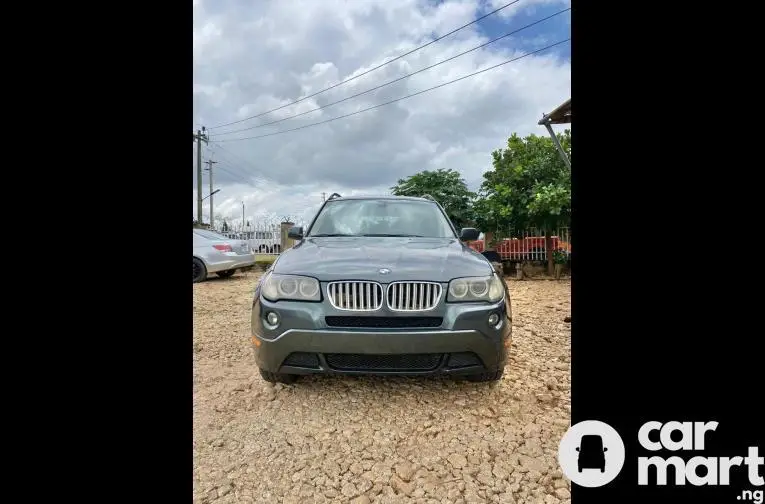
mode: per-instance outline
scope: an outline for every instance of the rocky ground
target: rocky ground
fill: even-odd
[[[230,279],[214,279],[194,285],[194,474],[193,491],[196,503],[540,503],[570,502],[570,484],[557,467],[557,444],[570,423],[570,325],[563,320],[570,315],[570,283],[566,281],[509,281],[514,311],[514,341],[511,360],[501,382],[494,386],[446,379],[305,377],[293,385],[270,385],[260,379],[250,349],[249,320],[251,298],[258,273],[237,274]]]

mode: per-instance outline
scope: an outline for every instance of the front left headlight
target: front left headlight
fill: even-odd
[[[499,301],[503,298],[504,292],[504,287],[501,279],[497,274],[493,274],[485,277],[467,277],[454,279],[450,282],[448,290],[447,302],[478,302],[482,301],[495,303]]]
[[[314,278],[302,276],[277,274],[271,273],[263,281],[261,285],[261,293],[263,297],[270,301],[288,300],[299,301],[321,301],[320,286],[319,281]]]

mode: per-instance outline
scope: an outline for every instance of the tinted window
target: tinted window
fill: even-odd
[[[395,235],[443,238],[455,238],[454,232],[440,209],[434,203],[403,200],[344,200],[327,203],[315,222],[308,236],[325,235]]]

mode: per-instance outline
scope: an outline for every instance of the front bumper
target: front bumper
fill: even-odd
[[[261,369],[272,372],[295,374],[330,373],[349,374],[391,374],[412,375],[435,374],[469,374],[495,371],[505,366],[511,337],[511,325],[510,313],[504,301],[494,304],[443,304],[436,310],[426,315],[442,319],[437,327],[411,328],[332,327],[327,324],[327,317],[345,316],[362,320],[370,315],[337,311],[326,302],[310,303],[283,301],[273,303],[258,297],[253,304],[252,317],[252,340],[256,363]],[[409,316],[418,317],[417,313],[393,313],[382,309],[370,317],[399,321]],[[267,313],[273,311],[279,315],[280,325],[271,330],[264,321]],[[498,328],[488,325],[488,317],[493,312],[500,316],[501,323]]]

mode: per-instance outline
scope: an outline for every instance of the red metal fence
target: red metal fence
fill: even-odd
[[[495,248],[496,251],[504,261],[542,261],[546,260],[546,255],[545,238],[542,232],[533,229],[523,233],[517,238],[507,238],[498,242]],[[552,235],[552,250],[557,250],[567,256],[571,253],[570,235],[568,228],[560,228]],[[486,246],[484,240],[480,240],[469,243],[469,246],[478,252],[484,252]]]

